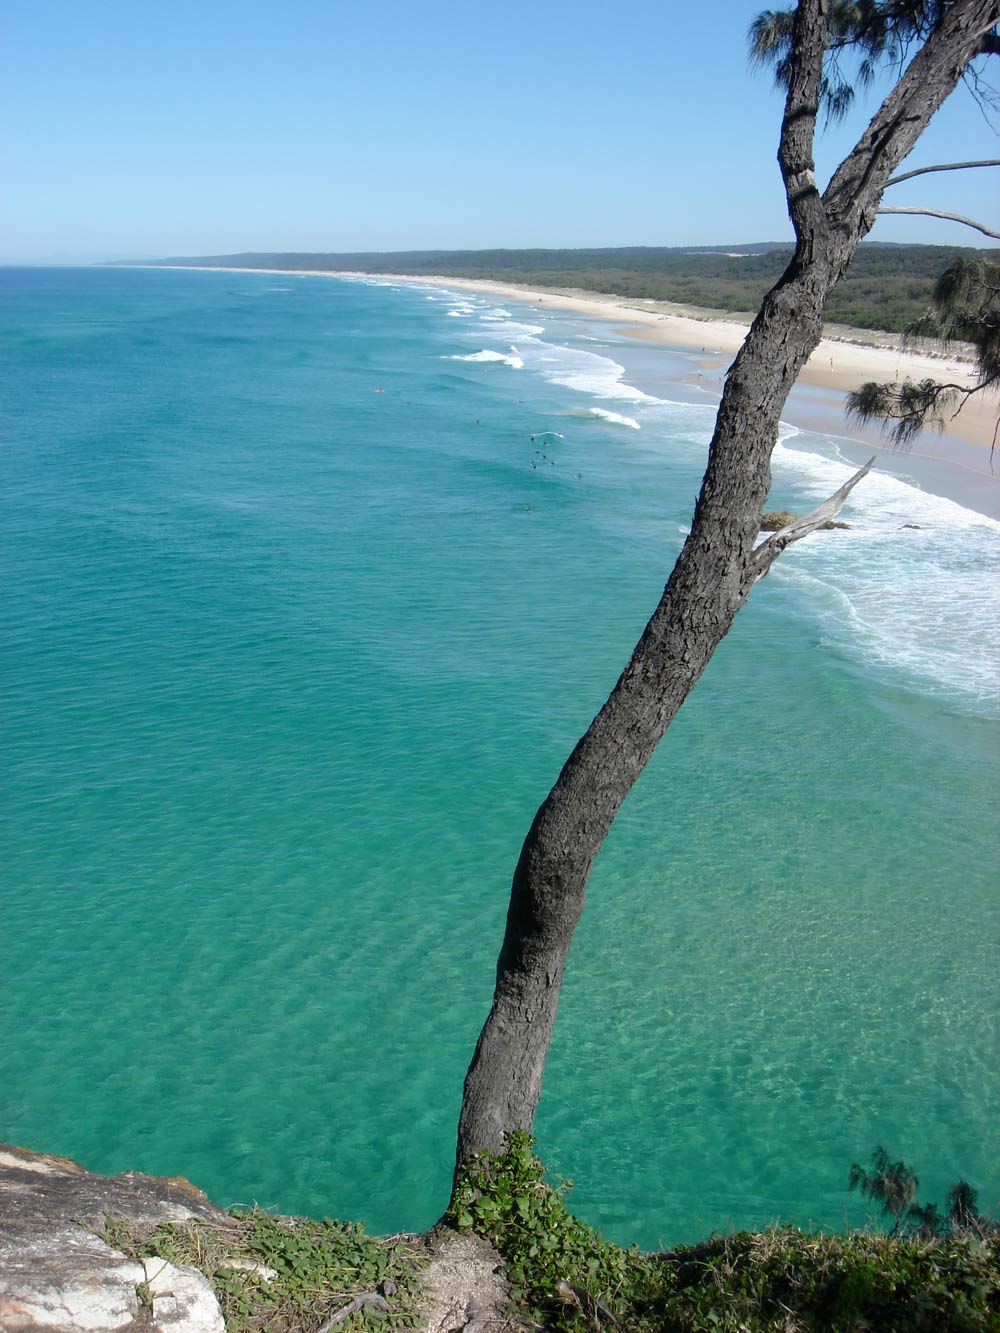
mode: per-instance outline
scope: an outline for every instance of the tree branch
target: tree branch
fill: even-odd
[[[974,229],[991,238],[1000,239],[1000,232],[991,230],[983,224],[964,216],[928,208],[899,206],[894,208],[885,206],[877,209],[877,215],[892,214],[920,215],[934,217],[959,223]]]
[[[894,176],[886,182],[886,187],[897,184],[920,175],[936,172],[975,168],[1000,166],[1000,159],[962,162],[933,165],[919,168]]]
[[[918,382],[907,379],[902,384],[867,382],[847,395],[846,410],[848,419],[863,423],[877,422],[882,432],[893,439],[893,448],[906,452],[912,439],[928,426],[944,432],[948,421],[953,421],[973,396],[996,387],[998,376],[992,375],[971,386],[928,379]]]
[[[750,570],[753,583],[766,574],[774,561],[787,546],[815,531],[834,518],[852,490],[868,473],[876,461],[875,455],[831,496],[805,517],[799,518],[778,531],[755,548],[751,558]]]
[[[945,7],[942,18],[882,104],[855,147],[834,174],[822,197],[834,231],[859,240],[871,227],[885,187],[893,172],[915,145],[932,114],[951,91],[980,46],[983,37],[1000,21],[999,0],[967,0]]]

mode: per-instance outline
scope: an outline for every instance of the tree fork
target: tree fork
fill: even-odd
[[[814,515],[755,549],[781,410],[802,367],[821,338],[823,303],[871,226],[888,179],[975,54],[985,32],[1000,20],[1000,0],[959,0],[914,58],[821,198],[814,181],[812,155],[826,28],[827,0],[800,0],[793,25],[793,60],[778,155],[797,243],[794,259],[765,300],[727,376],[691,529],[660,600],[613,691],[570,756],[531,824],[515,870],[493,1002],[466,1078],[458,1132],[456,1173],[480,1151],[502,1152],[513,1130],[532,1128],[568,950],[583,907],[590,868],[624,799],[754,586],[783,548],[815,528]],[[826,503],[831,514],[867,467]]]

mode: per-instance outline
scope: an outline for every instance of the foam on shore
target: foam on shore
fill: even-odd
[[[975,712],[1000,713],[1000,673],[993,645],[1000,639],[1000,603],[992,591],[989,568],[1000,570],[1000,523],[888,473],[873,471],[844,507],[848,530],[811,536],[776,566],[771,577],[803,597],[823,624],[823,644],[864,668],[887,674],[928,694],[946,697]],[[465,319],[459,338],[501,342],[516,335],[517,345],[454,355],[452,361],[515,364],[589,400],[560,414],[571,419],[644,432],[645,446],[688,456],[692,469],[700,469],[715,420],[716,404],[682,402],[648,393],[627,382],[625,368],[611,356],[577,345],[586,339],[565,316],[554,312],[546,326],[527,325],[514,314],[502,319],[485,297],[472,301],[453,296],[449,313]],[[832,493],[857,469],[831,435],[784,424],[773,457],[774,490],[796,512],[806,512]],[[623,401],[631,404],[633,416],[615,410]]]

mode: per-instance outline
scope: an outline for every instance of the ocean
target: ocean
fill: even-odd
[[[0,270],[3,341],[3,823],[0,952],[7,990],[0,1064],[0,1137],[109,1171],[185,1174],[219,1201],[357,1219],[376,1232],[427,1227],[447,1201],[462,1079],[490,998],[512,867],[535,809],[615,680],[658,597],[690,521],[714,414],[704,395],[649,386],[610,324],[443,286],[224,271]],[[877,471],[847,501],[848,531],[817,534],[789,550],[755,592],[621,812],[596,865],[569,965],[535,1132],[551,1171],[576,1182],[570,1206],[616,1240],[654,1247],[780,1219],[829,1227],[865,1221],[870,1207],[847,1190],[848,1169],[880,1143],[917,1170],[925,1202],[965,1177],[989,1208],[1000,1196],[995,1110],[1000,1092],[996,795],[1000,788],[999,523]],[[804,512],[853,471],[837,437],[783,429],[770,505]]]

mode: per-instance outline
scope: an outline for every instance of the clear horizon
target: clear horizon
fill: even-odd
[[[330,255],[376,254],[384,256],[424,253],[411,246],[405,249],[362,252],[356,251],[296,251],[288,249],[271,251],[252,250],[212,253],[192,253],[188,255],[124,255],[118,254],[52,255],[29,258],[10,258],[0,255],[0,268],[35,267],[39,268],[80,267],[107,264],[157,264],[174,260],[220,258],[239,258],[248,254],[261,255],[299,254],[323,257]],[[672,248],[696,252],[699,246],[709,249],[778,243],[767,241],[699,242],[695,241],[671,247],[646,247],[640,244],[633,247],[602,247],[598,246],[564,247],[553,246],[539,247],[511,247],[501,246],[485,248],[481,251],[458,248],[445,250],[441,247],[427,247],[427,251],[438,250],[445,254],[489,253],[494,250],[507,250],[513,252],[546,249],[558,251],[628,248]],[[941,245],[950,248],[961,243],[955,242],[922,241],[912,244]],[[992,249],[987,237],[981,247],[969,242],[968,249]],[[875,242],[877,244],[907,244],[908,242]],[[788,238],[787,244],[792,247],[793,241]],[[874,243],[866,240],[862,245]]]
[[[769,75],[748,70],[745,33],[760,0],[725,0],[706,18],[641,0],[611,25],[604,8],[513,4],[497,17],[438,0],[416,11],[341,12],[304,0],[279,15],[266,5],[219,3],[206,13],[189,1],[144,10],[141,25],[121,0],[85,12],[63,0],[12,1],[4,22],[8,60],[0,101],[7,123],[21,127],[1,152],[8,202],[0,229],[0,263],[74,262],[274,251],[333,252],[729,244],[735,236],[780,240],[791,236],[774,156],[782,106]],[[997,157],[997,132],[962,88],[942,108],[906,165]],[[922,177],[891,190],[891,203],[939,208],[997,224],[995,173],[979,170]],[[990,239],[957,224],[920,217],[880,218],[871,240],[990,247]],[[877,102],[872,94],[844,124],[828,128],[819,143],[817,173],[824,179],[856,137]]]

